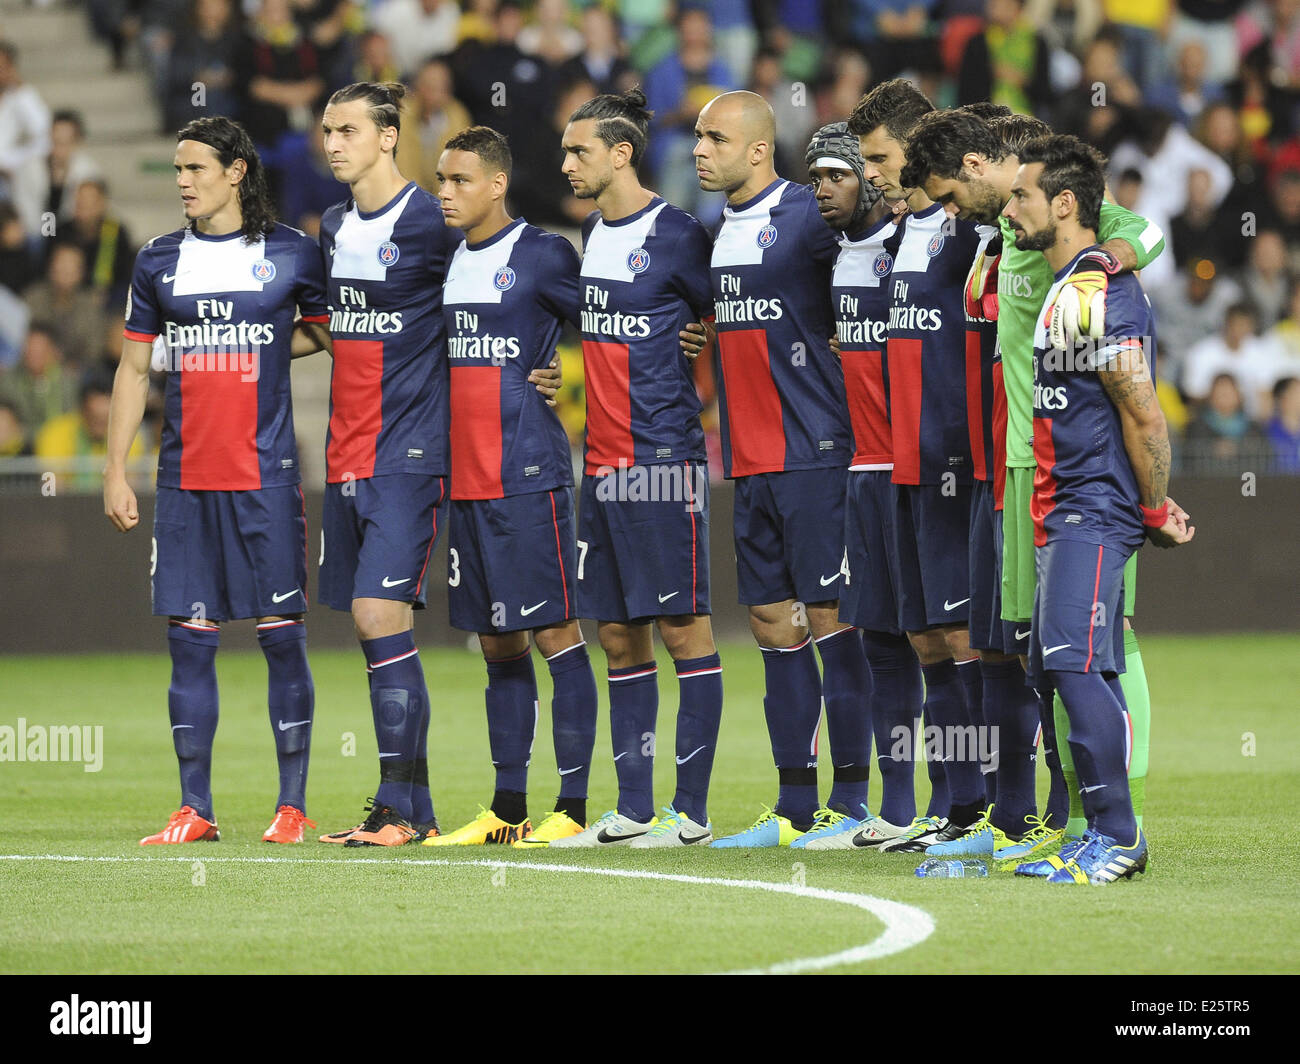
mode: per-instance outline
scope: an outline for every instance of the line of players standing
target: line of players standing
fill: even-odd
[[[169,374],[155,526],[153,612],[170,617],[172,733],[181,767],[182,807],[149,843],[217,838],[208,774],[218,706],[214,666],[220,620],[254,616],[268,663],[271,720],[281,767],[281,792],[267,841],[300,841],[314,692],[305,655],[305,537],[287,388],[289,358],[329,346],[334,358],[320,585],[326,604],[352,612],[365,657],[382,779],[362,824],[321,838],[344,846],[500,843],[528,846],[794,846],[915,851],[987,830],[992,788],[975,751],[934,750],[930,810],[915,816],[912,755],[922,710],[941,735],[982,723],[987,692],[1035,707],[1017,661],[1016,625],[1003,634],[992,518],[1001,454],[996,327],[967,280],[997,255],[998,231],[951,218],[938,202],[901,216],[873,184],[889,183],[842,122],[817,131],[807,155],[812,187],[779,180],[771,164],[772,113],[758,96],[728,92],[700,112],[696,158],[701,187],[728,195],[722,227],[712,242],[697,221],[638,184],[649,118],[639,92],[597,98],[576,111],[564,136],[565,168],[577,196],[594,200],[581,259],[566,241],[505,214],[511,160],[503,138],[479,126],[451,141],[441,162],[441,204],[395,170],[401,86],[362,84],[336,92],[325,113],[326,157],[352,196],[323,217],[320,246],[258,214],[260,168],[242,130],[223,118],[195,121],[178,135],[177,167],[188,228],[150,242],[137,261],[112,421],[105,510],[123,531],[139,520],[117,454],[138,423],[135,400],[154,338],[177,327],[269,322],[256,381],[207,370]],[[765,712],[779,779],[779,799],[748,830],[714,840],[706,803],[722,705],[722,671],[709,624],[708,475],[690,358],[702,345],[700,319],[718,344],[724,473],[736,481],[735,538],[740,594],[765,663]],[[442,524],[448,524],[451,623],[481,635],[495,790],[490,807],[458,831],[438,832],[425,754],[431,704],[412,634],[412,608],[424,605],[428,559]],[[566,440],[546,398],[556,390],[550,355],[565,320],[581,329],[589,406],[578,529]],[[607,659],[618,806],[589,824],[585,809],[598,695],[577,618],[596,618]],[[548,662],[560,794],[551,813],[533,826],[524,799],[538,703],[529,635]],[[671,652],[680,686],[674,799],[656,816],[651,787],[658,693],[651,624]],[[1034,815],[1032,771],[1028,804],[1000,841],[1051,842],[1061,832]],[[834,773],[828,801],[818,798],[817,759],[823,703]],[[877,815],[867,807],[872,738],[883,784]],[[652,466],[659,492],[634,489]],[[873,134],[902,146],[883,122]]]

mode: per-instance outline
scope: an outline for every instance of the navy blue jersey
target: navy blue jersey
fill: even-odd
[[[713,314],[709,267],[711,243],[702,225],[690,215],[656,196],[644,209],[611,223],[594,212],[583,225],[582,300],[582,341],[587,405],[585,471],[591,475],[623,466],[705,460],[705,445],[700,420],[701,408],[690,363],[681,350],[678,334],[686,324]]]
[[[843,235],[832,278],[832,292],[847,401],[854,440],[851,468],[890,468],[893,460],[888,407],[888,374],[885,358],[890,300],[889,276],[893,266],[894,239],[897,232],[896,219],[887,216],[855,240]]]
[[[572,467],[567,436],[558,416],[527,379],[531,372],[550,363],[565,320],[577,325],[579,314],[579,257],[568,240],[517,219],[484,242],[472,246],[462,240],[451,258],[442,300],[451,373],[451,498],[456,499],[493,499],[572,485]]]
[[[167,376],[157,485],[194,490],[245,490],[296,484],[300,481],[290,393],[290,349],[296,307],[309,322],[328,320],[322,263],[314,241],[296,229],[278,223],[269,235],[247,244],[239,232],[213,238],[188,227],[153,239],[137,253],[125,314],[125,338],[148,343],[161,336],[165,343]]]
[[[1142,350],[1148,367],[1155,365],[1155,330],[1150,305],[1137,277],[1129,272],[1109,279],[1106,299],[1104,336],[1093,352],[1084,347],[1073,353],[1051,348],[1048,331],[1051,311],[1058,293],[1078,261],[1078,256],[1057,275],[1038,318],[1034,338],[1033,436],[1036,470],[1031,509],[1037,547],[1060,538],[1107,545],[1128,553],[1139,547],[1144,537],[1139,488],[1125,447],[1120,414],[1104,389],[1097,368],[1108,368]]]
[[[446,227],[437,198],[410,182],[390,202],[375,212],[361,211],[352,199],[328,209],[321,219],[320,243],[329,279],[330,329],[333,340],[330,419],[327,440],[327,483],[392,473],[447,474],[448,396],[445,338],[441,309],[442,287],[454,232]]]
[[[748,202],[726,207],[710,262],[720,365],[719,384],[724,472],[729,477],[824,467],[848,467],[852,443],[842,369],[828,346],[835,324],[830,297],[831,272],[839,249],[836,237],[820,216],[811,188],[778,179]]]
[[[973,470],[967,422],[965,284],[979,241],[974,224],[948,217],[940,203],[903,218],[901,239],[892,272],[888,348],[891,422],[895,484],[937,484],[950,472],[958,483],[970,483]]]
[[[965,310],[966,334],[965,355],[968,435],[972,459],[972,475],[975,480],[991,480],[996,466],[994,435],[995,362],[1000,363],[1000,350],[998,346],[997,322],[972,313],[968,301]],[[979,240],[976,254],[993,259],[1000,255],[1001,233],[996,226],[977,225]],[[1000,369],[995,378],[1001,382]]]

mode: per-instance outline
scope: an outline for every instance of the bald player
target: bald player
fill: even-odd
[[[869,677],[859,630],[838,620],[838,602],[843,566],[843,509],[847,468],[854,452],[842,371],[828,344],[835,326],[830,297],[831,274],[839,248],[833,231],[823,222],[812,189],[777,178],[773,163],[775,128],[771,107],[755,93],[730,91],[711,100],[697,118],[695,158],[701,189],[725,193],[728,201],[710,260],[718,352],[724,474],[735,481],[734,531],[740,601],[749,607],[750,627],[763,655],[766,682],[765,713],[779,780],[778,802],[745,831],[714,841],[715,848],[788,845],[834,813],[855,815],[866,801],[871,739],[867,705]],[[827,807],[819,808],[817,777],[818,737],[823,696],[826,706],[835,776]],[[814,641],[823,661],[819,675]]]

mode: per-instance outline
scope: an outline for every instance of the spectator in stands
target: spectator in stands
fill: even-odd
[[[1212,380],[1205,405],[1188,425],[1185,437],[1185,459],[1188,465],[1206,472],[1236,473],[1243,469],[1243,462],[1259,462],[1267,450],[1263,434],[1247,415],[1237,380],[1232,373],[1218,373]]]
[[[53,116],[50,134],[50,152],[44,156],[31,158],[13,177],[13,199],[27,232],[37,236],[54,236],[59,224],[69,222],[72,218],[76,188],[84,181],[100,177],[100,167],[84,148],[84,126],[79,112],[61,109]]]
[[[1226,210],[1220,211],[1215,209],[1210,176],[1207,171],[1198,168],[1189,171],[1186,202],[1183,212],[1171,221],[1167,239],[1177,267],[1182,269],[1195,259],[1209,259],[1223,269],[1239,263],[1245,242],[1241,232],[1242,219]]]
[[[1176,50],[1189,39],[1200,43],[1207,59],[1206,76],[1211,84],[1223,85],[1235,77],[1238,52],[1235,18],[1247,0],[1177,0],[1178,11],[1175,16],[1169,38],[1169,46]]]
[[[780,53],[770,46],[762,46],[755,57],[752,74],[747,87],[765,99],[773,109],[776,122],[776,141],[774,159],[777,173],[802,178],[799,167],[816,119],[815,112],[804,100],[796,101],[793,86],[783,73]]]
[[[372,10],[371,23],[387,37],[399,68],[408,75],[414,72],[426,58],[448,54],[456,47],[461,11],[455,0],[385,0]]]
[[[18,409],[12,401],[0,397],[0,458],[15,457],[30,453],[27,434]]]
[[[1168,366],[1172,379],[1182,378],[1188,352],[1197,342],[1216,333],[1222,326],[1229,307],[1241,299],[1240,288],[1232,278],[1219,271],[1211,260],[1198,259],[1190,261],[1172,283],[1149,291],[1156,319],[1160,348],[1168,357]]]
[[[1208,400],[1215,379],[1221,375],[1232,376],[1240,392],[1247,417],[1263,417],[1271,405],[1271,392],[1275,382],[1284,374],[1285,357],[1271,344],[1256,335],[1257,313],[1249,303],[1239,302],[1230,307],[1221,331],[1194,344],[1187,353],[1182,376],[1183,391],[1192,400],[1199,402]]]
[[[65,357],[71,364],[84,365],[98,356],[104,328],[103,293],[84,286],[86,267],[84,253],[77,244],[59,241],[52,249],[46,278],[30,287],[25,296],[33,320],[48,322]]]
[[[382,33],[372,30],[363,34],[358,43],[358,59],[352,73],[352,80],[358,82],[367,82],[384,83],[402,81],[403,74],[394,57],[389,39]]]
[[[326,92],[332,92],[353,81],[352,70],[356,60],[356,40],[352,31],[361,29],[364,17],[350,0],[290,0],[295,19],[303,28],[319,56],[321,76],[326,80]]]
[[[1143,186],[1143,175],[1139,170],[1130,167],[1120,174],[1114,185],[1114,193],[1115,201],[1120,205],[1131,211],[1137,211],[1137,206],[1141,198]]]
[[[1052,99],[1049,44],[1025,15],[1023,0],[986,0],[985,11],[987,23],[984,31],[971,37],[965,48],[957,75],[957,96],[959,104],[986,101],[1002,104],[1021,114],[1034,114],[1047,109]]]
[[[1268,58],[1268,80],[1273,84],[1293,89],[1300,88],[1300,3],[1295,0],[1256,0],[1236,20],[1239,53],[1243,58],[1257,50]]]
[[[0,382],[4,377],[4,371],[18,364],[27,335],[30,316],[25,302],[9,288],[0,285]]]
[[[715,217],[720,215],[721,205],[713,202],[718,198],[701,193],[691,153],[694,147],[694,126],[700,111],[714,96],[736,87],[727,68],[717,57],[713,46],[711,21],[707,12],[699,8],[683,7],[677,17],[678,47],[647,73],[644,89],[650,108],[655,112],[646,159],[647,166],[657,179],[657,189],[667,201],[699,216],[706,212]]]
[[[828,82],[818,95],[817,104],[817,126],[841,120],[843,115],[849,114],[873,83],[870,65],[862,53],[852,48],[843,48],[836,52],[830,62]]]
[[[450,67],[445,59],[435,57],[422,64],[414,80],[413,91],[404,102],[401,133],[398,143],[396,159],[400,172],[435,194],[439,191],[436,177],[437,163],[448,140],[471,125],[472,121],[468,110],[452,93],[453,81]]]
[[[496,40],[495,17],[499,0],[469,0],[463,5],[465,9],[460,18],[457,30],[457,42],[472,40],[490,44]]]
[[[573,195],[572,187],[561,170],[563,133],[574,110],[596,94],[594,83],[581,79],[563,88],[556,99],[547,121],[533,129],[526,143],[528,157],[539,161],[530,172],[530,181],[513,182],[508,193],[516,215],[520,215],[537,224],[550,228],[578,227],[593,209],[592,200],[580,200]]]
[[[558,80],[565,85],[582,78],[588,79],[596,85],[598,94],[621,93],[639,82],[639,77],[622,53],[617,26],[608,10],[597,3],[584,8],[581,19],[582,50],[561,66],[558,72]]]
[[[13,205],[5,201],[0,201],[0,286],[18,295],[35,280],[39,272],[39,267],[35,256],[30,249],[30,245],[24,225]]]
[[[1089,44],[1083,56],[1083,65],[1078,84],[1064,95],[1054,110],[1055,119],[1052,123],[1057,132],[1074,134],[1095,145],[1104,144],[1124,117],[1128,109],[1140,105],[1141,95],[1135,82],[1125,70],[1121,61],[1122,43],[1116,30],[1104,26]]]
[[[1224,89],[1207,78],[1207,53],[1201,41],[1188,38],[1178,50],[1174,76],[1161,81],[1147,96],[1147,103],[1168,113],[1183,126],[1191,127],[1196,123],[1207,107],[1224,99]]]
[[[1272,447],[1277,471],[1292,474],[1300,473],[1300,377],[1288,376],[1278,381],[1273,390],[1273,415],[1266,427],[1266,435]]]
[[[94,367],[86,371],[79,386],[77,408],[47,421],[36,433],[33,452],[37,457],[56,459],[105,457],[110,403],[114,378],[100,367]],[[82,468],[70,473],[72,485],[78,488],[92,488],[101,482],[101,470],[97,468]],[[142,437],[138,432],[127,455],[130,460],[141,459],[146,453]]]
[[[54,331],[48,323],[36,322],[29,327],[19,366],[0,379],[0,394],[16,407],[31,439],[45,422],[74,408],[76,396],[76,376],[66,371]]]
[[[1269,341],[1273,343],[1284,358],[1300,366],[1300,281],[1293,281],[1289,292],[1288,313],[1266,334]]]
[[[162,102],[165,131],[178,130],[192,119],[206,115],[224,115],[238,118],[240,114],[240,90],[234,79],[242,39],[237,13],[232,0],[193,0],[191,9],[170,53],[167,72],[167,89]],[[202,85],[202,95],[196,99],[196,85]]]
[[[137,247],[125,225],[109,208],[107,183],[100,178],[79,184],[75,192],[72,225],[61,230],[60,241],[67,240],[80,246],[85,256],[86,274],[84,284],[101,292],[108,302],[124,302]]]
[[[760,0],[756,3],[749,0],[712,0],[708,5],[713,24],[714,46],[718,56],[728,70],[734,84],[742,84],[751,74],[753,62],[760,44],[760,34],[756,24],[757,18],[774,16],[775,26],[767,25],[764,35],[768,44],[793,62],[784,71],[788,77],[794,77],[793,68],[801,65],[797,54],[807,50],[801,45],[810,36],[822,36],[825,30],[823,16],[827,14],[830,5],[813,0]],[[799,71],[797,77],[805,77],[805,71]]]
[[[1245,297],[1256,309],[1260,330],[1270,330],[1287,311],[1292,283],[1287,268],[1287,254],[1285,244],[1280,234],[1273,230],[1262,230],[1253,238],[1248,240],[1248,262],[1239,279]]]
[[[1101,0],[1026,0],[1025,13],[1030,22],[1037,27],[1051,46],[1078,57],[1083,56],[1089,44],[1096,36],[1105,20]]]
[[[242,90],[241,121],[268,167],[276,163],[275,148],[283,134],[291,129],[303,131],[311,124],[313,115],[323,104],[327,86],[318,50],[294,21],[288,0],[261,0],[257,13],[250,23],[237,52],[234,83]]]
[[[1267,44],[1262,44],[1243,56],[1239,64],[1237,77],[1225,87],[1228,101],[1238,112],[1247,144],[1256,158],[1266,159],[1270,143],[1289,137],[1294,127],[1292,116],[1293,94],[1286,86],[1274,83],[1271,76],[1272,64]]]
[[[44,158],[50,151],[50,112],[37,90],[24,82],[19,70],[17,48],[10,42],[0,39],[0,199],[6,199],[11,182],[30,160]]]
[[[937,71],[940,67],[935,27],[931,20],[932,10],[937,6],[933,0],[847,0],[848,33],[853,44],[864,51],[878,81],[886,81],[906,69],[924,73]]]
[[[1161,38],[1171,17],[1174,6],[1173,0],[1104,0],[1104,10],[1109,23],[1118,29],[1124,44],[1124,65],[1143,92],[1150,90],[1166,73],[1167,63]]]
[[[282,138],[278,171],[282,190],[279,205],[281,220],[315,237],[319,234],[320,219],[325,210],[348,197],[347,186],[336,180],[325,156],[320,113],[311,129],[300,134],[291,133]],[[408,135],[404,123],[402,137]]]
[[[584,44],[583,35],[569,22],[569,5],[567,0],[537,0],[534,12],[535,21],[521,29],[518,38],[520,50],[545,62],[552,67],[557,67],[576,56],[582,51]]]

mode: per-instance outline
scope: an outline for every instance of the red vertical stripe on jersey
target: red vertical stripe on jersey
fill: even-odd
[[[486,499],[504,497],[501,470],[503,447],[500,387],[502,366],[452,366],[450,375],[451,435],[451,496],[455,499]]]
[[[1098,597],[1103,558],[1103,545],[1098,545],[1097,565],[1092,600],[1093,604],[1090,613],[1090,619],[1088,643],[1088,655],[1085,665],[1084,672],[1090,672],[1090,664],[1093,656],[1094,630],[1096,625]]]
[[[994,468],[993,473],[995,510],[1002,510],[1006,476],[1006,441],[1008,414],[1002,362],[998,361],[992,365],[993,394],[993,428]]]
[[[327,482],[332,483],[372,477],[376,459],[376,448],[383,421],[382,399],[383,357],[383,341],[339,339],[333,341],[333,374],[331,384],[330,440],[327,450]]]
[[[635,464],[634,443],[631,428],[631,411],[629,349],[627,344],[583,340],[582,344],[586,395],[587,435],[586,474],[595,476],[601,467],[618,468],[620,461],[629,466]]]
[[[258,382],[255,374],[251,380],[237,366],[248,357],[243,353],[227,353],[224,357],[229,368],[204,368],[206,354],[196,351],[193,356],[200,368],[179,370],[181,402],[181,467],[180,488],[188,490],[252,490],[262,487],[257,437],[258,421]]]
[[[887,345],[890,386],[890,408],[894,465],[892,482],[902,484],[918,484],[920,480],[920,444],[922,401],[922,340],[914,338],[890,338]]]
[[[844,350],[842,356],[847,401],[855,443],[852,464],[887,464],[893,461],[887,400],[883,371],[883,353],[879,350]]]
[[[1035,417],[1032,424],[1033,442],[1036,464],[1033,494],[1031,500],[1031,515],[1034,526],[1034,541],[1036,546],[1044,546],[1046,542],[1045,520],[1056,505],[1055,494],[1057,486],[1053,473],[1056,462],[1051,419]]]
[[[985,452],[983,409],[983,397],[981,383],[981,334],[977,331],[968,329],[965,334],[965,365],[968,431],[973,464],[973,478],[979,480],[988,480],[988,457]]]
[[[773,379],[765,329],[728,331],[717,334],[726,400],[731,458],[730,476],[742,476],[785,470],[786,442],[782,404]]]

